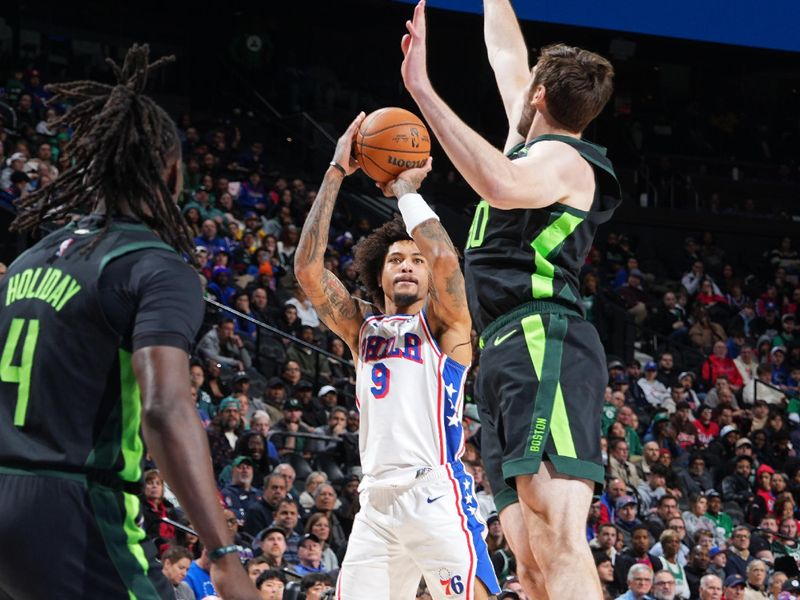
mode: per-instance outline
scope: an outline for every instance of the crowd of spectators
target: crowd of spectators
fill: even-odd
[[[627,236],[611,232],[592,251],[581,274],[582,299],[588,318],[596,324],[609,354],[609,381],[602,414],[603,454],[609,481],[587,517],[587,535],[608,598],[720,598],[717,589],[728,598],[783,598],[797,579],[800,460],[793,449],[800,444],[800,341],[797,336],[800,260],[791,239],[778,240],[757,274],[740,272],[707,232],[701,240],[687,238],[663,278],[644,273]],[[355,373],[347,347],[328,331],[292,275],[293,255],[304,220],[317,191],[302,178],[273,173],[262,143],[235,128],[198,126],[186,115],[177,121],[183,145],[184,195],[180,207],[195,236],[195,256],[206,297],[236,313],[210,305],[187,372],[200,417],[206,428],[222,506],[241,549],[243,564],[265,598],[283,598],[284,586],[302,590],[307,599],[320,598],[332,587],[359,504],[358,414],[354,394]],[[14,108],[13,129],[7,117],[0,132],[0,203],[12,211],[17,199],[51,180],[69,166],[69,128],[52,124],[64,108],[48,106],[38,71],[17,72],[4,86],[2,101]],[[207,555],[155,465],[148,464],[142,495],[145,528],[160,550],[165,573],[181,599],[211,595]],[[503,536],[480,458],[479,420],[469,404],[464,423],[468,438],[463,460],[475,479],[481,512],[488,525],[488,547],[507,598],[526,598],[515,576],[515,562]],[[353,246],[372,229],[369,221],[336,209],[325,264],[355,296],[364,297],[352,259]],[[655,334],[659,342],[649,354],[641,342]],[[331,356],[316,353],[310,346],[324,347]],[[428,597],[423,585],[417,597]]]
[[[799,587],[797,536],[800,492],[800,458],[794,449],[800,445],[800,341],[796,324],[800,302],[800,260],[790,237],[783,238],[764,256],[758,273],[739,272],[708,232],[701,240],[687,238],[673,265],[666,265],[667,276],[658,278],[643,272],[626,236],[609,234],[604,247],[595,248],[583,272],[584,304],[601,332],[618,332],[624,326],[636,342],[632,357],[609,355],[608,378],[602,417],[603,453],[608,483],[593,505],[587,523],[587,535],[607,598],[639,599],[754,598],[795,598]],[[650,355],[641,342],[654,334],[659,342]]]

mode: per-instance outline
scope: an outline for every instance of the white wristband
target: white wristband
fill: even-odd
[[[406,230],[410,236],[413,230],[422,223],[430,219],[441,220],[425,201],[421,195],[416,193],[406,193],[398,200],[398,206],[402,217],[406,226]]]

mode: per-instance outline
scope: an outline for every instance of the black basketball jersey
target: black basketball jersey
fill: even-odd
[[[592,244],[598,226],[609,219],[621,201],[621,192],[613,168],[602,147],[572,137],[548,134],[540,136],[509,151],[508,155],[511,160],[525,156],[533,144],[547,140],[561,141],[575,148],[594,169],[596,185],[594,201],[589,212],[558,203],[539,209],[518,209],[504,210],[492,207],[484,200],[477,205],[465,251],[465,276],[468,299],[474,327],[479,332],[500,316],[527,302],[541,300],[560,303],[581,313],[578,275]]]
[[[110,265],[123,267],[129,273],[134,260],[144,261],[156,251],[171,272],[191,276],[178,279],[181,286],[193,280],[197,285],[179,292],[187,298],[183,309],[194,314],[192,301],[202,305],[197,277],[175,252],[143,224],[117,221],[98,239],[103,228],[72,224],[54,232],[21,255],[10,267],[0,287],[0,465],[119,476],[123,481],[136,482],[140,479],[143,444],[140,434],[141,405],[139,390],[133,371],[130,339],[123,343],[124,335],[112,327],[103,310],[98,291],[101,276]],[[129,321],[136,317],[136,307],[131,308]],[[95,248],[83,253],[96,240]]]

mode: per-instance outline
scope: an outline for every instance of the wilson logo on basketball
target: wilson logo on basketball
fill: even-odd
[[[412,127],[410,130],[411,136],[411,142],[412,148],[418,148],[420,144],[420,135],[418,129]]]
[[[397,167],[410,168],[417,168],[422,167],[427,163],[427,158],[420,160],[408,160],[402,159],[389,155],[387,158],[387,163]]]

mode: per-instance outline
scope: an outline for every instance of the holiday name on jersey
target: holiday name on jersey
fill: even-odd
[[[67,302],[81,290],[81,285],[71,276],[56,268],[45,268],[40,267],[35,269],[29,268],[10,277],[6,287],[5,307],[19,300],[38,299],[50,304],[57,312],[61,310]]]
[[[423,363],[421,352],[421,341],[420,337],[413,333],[407,333],[401,336],[386,337],[373,335],[367,336],[362,340],[360,351],[362,361],[367,362],[382,360],[388,358],[401,358],[417,363]],[[403,346],[398,346],[399,337],[402,337]]]

